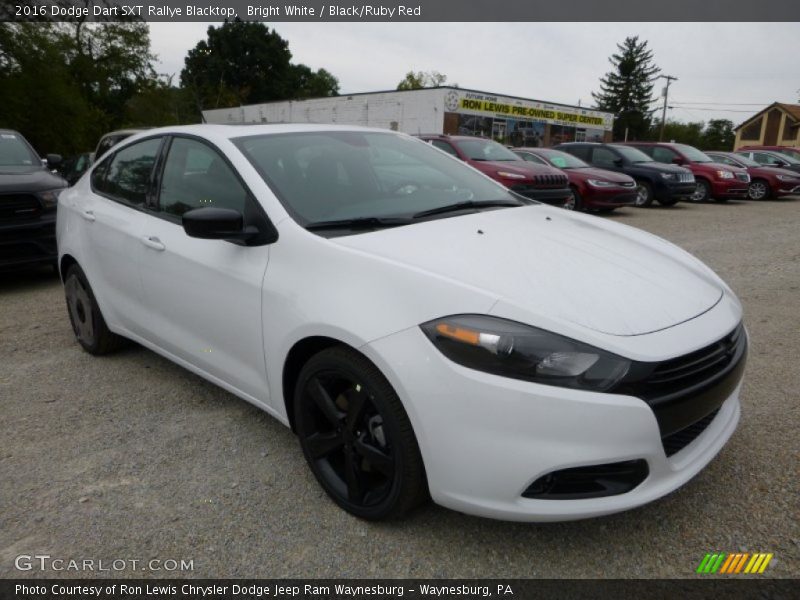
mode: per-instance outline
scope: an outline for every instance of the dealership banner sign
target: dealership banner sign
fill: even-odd
[[[445,109],[452,112],[510,119],[525,120],[561,125],[609,130],[613,128],[613,114],[584,109],[483,94],[472,92],[460,92],[452,89],[445,98]]]

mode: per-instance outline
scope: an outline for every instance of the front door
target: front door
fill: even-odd
[[[160,347],[255,401],[266,404],[269,396],[265,370],[261,300],[262,285],[269,257],[269,245],[247,246],[221,240],[198,239],[187,236],[181,224],[181,216],[188,210],[205,207],[233,208],[244,215],[246,225],[258,209],[254,200],[232,167],[215,148],[199,140],[185,137],[176,137],[171,141],[164,164],[157,204],[147,216],[142,238],[145,247],[140,265],[143,289],[149,312],[146,336]]]

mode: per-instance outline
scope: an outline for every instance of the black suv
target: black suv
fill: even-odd
[[[597,167],[626,174],[636,180],[638,195],[635,205],[641,207],[650,206],[655,198],[663,206],[671,206],[682,200],[687,200],[696,190],[695,178],[690,170],[679,166],[656,162],[643,152],[635,148],[619,144],[612,144],[581,142],[559,144],[555,148],[569,153]]]
[[[60,164],[61,156],[51,153],[44,162],[22,135],[15,131],[0,129],[0,269],[37,264],[57,264],[57,252],[55,236],[56,206],[59,192],[67,185],[65,180],[49,171]]]

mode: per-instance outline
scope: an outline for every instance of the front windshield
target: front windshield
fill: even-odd
[[[653,162],[652,158],[638,149],[627,146],[616,146],[615,144],[614,149],[631,163]]]
[[[234,142],[270,186],[296,221],[304,226],[321,222],[354,219],[409,217],[418,213],[458,203],[498,201],[520,204],[519,198],[500,185],[488,179],[421,140],[391,133],[344,131],[325,131],[259,135],[236,138]]]
[[[556,150],[548,150],[542,153],[542,154],[550,165],[560,169],[564,169],[585,168],[591,166],[580,159],[568,153]]]
[[[479,161],[520,161],[521,159],[509,149],[498,143],[491,140],[477,138],[468,140],[459,140],[455,143],[461,151],[466,155],[468,159]]]
[[[780,158],[791,164],[800,164],[800,160],[788,153],[778,152],[774,152]]]
[[[0,133],[0,171],[7,172],[25,172],[41,168],[42,164],[40,159],[35,155],[25,141],[23,141],[19,135],[11,132]]]
[[[759,163],[747,157],[740,155],[736,155],[730,158],[740,165],[751,167],[760,167]],[[718,155],[724,158],[728,157],[725,155]],[[719,160],[715,162],[723,162]],[[708,155],[713,158],[713,155]]]
[[[682,144],[676,144],[675,148],[691,161],[697,163],[714,162],[709,156],[694,147]]]

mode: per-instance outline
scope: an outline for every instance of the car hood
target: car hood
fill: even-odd
[[[521,160],[519,161],[474,161],[471,163],[482,171],[504,171],[522,174],[527,176],[536,175],[563,175],[563,172],[553,167],[548,166]]]
[[[634,163],[632,166],[636,168],[645,169],[661,173],[685,173],[689,169],[679,166],[665,163],[655,162]]]
[[[761,175],[784,176],[797,178],[800,177],[798,172],[783,168],[763,166],[758,167],[753,166],[747,167],[747,171],[753,174]]]
[[[632,178],[624,174],[598,168],[591,167],[587,168],[564,169],[568,175],[573,174],[586,178],[597,179],[618,183],[628,183],[633,182]]]
[[[334,238],[333,242],[494,295],[500,301],[520,307],[530,315],[533,323],[537,314],[548,320],[561,320],[607,334],[622,336],[638,335],[665,329],[693,318],[713,307],[722,297],[722,283],[693,257],[661,239],[636,229],[592,217],[540,206],[530,206],[512,209],[493,210],[356,235]]]
[[[36,169],[29,172],[20,173],[4,172],[0,169],[0,194],[15,193],[36,192],[60,188],[64,187],[66,184],[64,180],[44,169]]]

